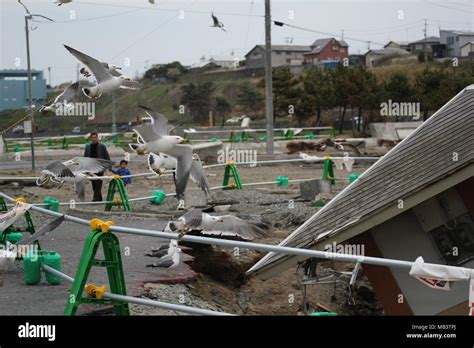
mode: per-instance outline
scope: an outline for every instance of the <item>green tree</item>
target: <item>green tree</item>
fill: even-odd
[[[221,117],[222,121],[221,125],[224,126],[227,115],[231,112],[232,109],[230,104],[226,98],[221,96],[217,96],[215,99],[215,108],[216,114],[217,114]]]
[[[252,84],[248,83],[241,86],[238,93],[237,97],[237,101],[241,108],[245,112],[256,112],[261,106],[263,99],[262,95],[259,92]]]
[[[297,112],[297,116],[300,121],[306,120],[308,118],[316,115],[316,124],[319,126],[323,109],[333,108],[335,101],[335,94],[333,74],[331,70],[325,70],[313,67],[306,74],[301,76],[302,88],[299,106]]]
[[[340,115],[339,133],[342,134],[344,122],[347,109],[352,106],[357,104],[357,99],[358,87],[355,81],[355,74],[354,69],[344,67],[342,64],[338,64],[338,65],[334,71],[334,85],[336,93],[335,95],[336,101],[336,105],[338,105],[340,110]]]
[[[209,81],[201,83],[196,84],[190,83],[181,87],[183,94],[181,100],[181,104],[185,105],[189,108],[192,118],[194,122],[199,122],[202,127],[205,123],[205,119],[211,108],[211,98],[215,88],[213,83]]]
[[[414,96],[415,92],[407,76],[403,73],[395,73],[385,82],[384,87],[385,95],[387,100],[391,100],[398,103],[410,102],[414,101]],[[395,116],[395,121],[399,121],[399,116]]]
[[[300,99],[301,90],[298,79],[292,74],[289,67],[282,67],[284,68],[274,69],[273,78],[273,91],[274,113],[274,119],[278,116],[292,116],[295,112],[296,107]]]

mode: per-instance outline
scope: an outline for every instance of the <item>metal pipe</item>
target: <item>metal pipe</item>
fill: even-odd
[[[34,113],[32,91],[32,76],[30,54],[29,31],[29,20],[33,17],[28,13],[25,17],[25,25],[26,41],[27,59],[28,81],[29,102],[29,106],[31,123],[30,145],[31,155],[31,161],[32,171],[36,170],[35,169],[35,163],[34,140],[34,133],[35,129],[34,120]]]
[[[331,259],[340,261],[369,264],[390,267],[396,267],[410,269],[415,262],[358,255],[353,255],[338,253],[307,249],[271,245],[251,242],[247,242],[189,235],[184,235],[180,240],[190,242],[227,247],[240,247],[246,249],[285,254],[314,258]],[[109,230],[112,232],[123,233],[161,238],[178,240],[178,235],[174,233],[150,230],[117,226],[112,225]],[[69,215],[51,211],[32,205],[31,209],[40,213],[56,217],[64,216],[65,220],[88,226],[89,226],[89,221]],[[13,198],[1,192],[0,196],[12,202]],[[438,265],[436,264],[426,263],[426,265]],[[469,268],[457,267],[469,270]]]
[[[250,128],[248,129],[233,129],[211,130],[205,130],[193,131],[185,129],[184,132],[188,134],[190,134],[197,133],[195,134],[204,133],[227,133],[243,131],[248,132],[246,133],[253,132],[263,132],[267,130],[265,129],[258,129]],[[301,128],[297,127],[290,127],[288,128],[275,128],[272,130],[277,131],[283,131],[289,129],[315,130],[330,130],[334,128],[332,127],[305,127]]]
[[[104,292],[103,297],[114,300],[150,306],[171,310],[200,315],[225,316],[234,316],[234,314],[209,310],[186,306],[162,302],[148,299],[138,298],[130,296],[121,295],[115,294],[108,292]],[[41,265],[44,270],[57,276],[69,282],[73,283],[75,279],[68,275],[57,270],[43,263]]]

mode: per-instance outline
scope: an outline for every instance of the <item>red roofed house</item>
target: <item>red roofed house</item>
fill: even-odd
[[[349,54],[348,51],[348,45],[345,41],[341,40],[337,40],[334,38],[326,38],[322,39],[318,39],[310,46],[312,50],[309,52],[304,54],[304,63],[314,64],[323,61],[340,61],[344,58],[347,58]]]

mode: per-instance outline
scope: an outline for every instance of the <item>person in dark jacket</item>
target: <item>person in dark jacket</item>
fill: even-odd
[[[98,133],[94,132],[90,136],[90,144],[86,145],[84,153],[84,157],[98,158],[103,159],[110,160],[109,154],[105,145],[100,143],[99,140]],[[92,201],[103,201],[102,194],[102,180],[91,180],[92,184],[93,192],[94,192]],[[103,172],[95,174],[99,176],[103,176]]]

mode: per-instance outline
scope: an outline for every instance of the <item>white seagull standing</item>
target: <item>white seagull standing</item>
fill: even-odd
[[[71,182],[75,184],[76,193],[78,194],[78,198],[83,202],[85,198],[85,180],[87,176],[93,176],[106,170],[111,168],[115,162],[103,159],[83,157],[75,157],[70,160],[62,162],[60,161],[54,161],[48,164],[41,172],[41,176],[37,179],[36,184],[39,186],[43,186],[46,182],[50,181],[54,183],[58,183],[60,188],[65,182]]]
[[[133,130],[143,142],[142,144],[130,144],[131,149],[141,155],[148,153],[158,154],[163,153],[176,159],[175,183],[176,187],[176,196],[178,200],[182,199],[190,176],[204,191],[209,192],[209,186],[203,169],[198,157],[194,156],[190,145],[182,144],[185,140],[179,136],[169,135],[168,121],[165,116],[147,107],[139,106],[144,109],[151,120],[151,124],[146,124],[135,127]],[[149,157],[148,162],[158,159],[157,157]],[[150,168],[155,172],[154,167]]]
[[[232,215],[213,216],[204,212],[199,209],[192,209],[184,214],[175,221],[169,222],[164,231],[168,230],[182,234],[192,229],[200,229],[203,235],[228,236],[237,237],[246,240],[252,240],[256,237],[263,237],[267,235],[269,228],[269,226],[261,222],[249,222]]]
[[[180,261],[180,254],[182,251],[181,249],[177,247],[177,244],[173,245],[170,242],[169,250],[166,255],[164,255],[158,259],[158,261],[152,264],[145,265],[148,267],[167,269],[167,275],[171,269],[175,268],[179,265]]]
[[[169,244],[165,244],[161,246],[157,249],[151,249],[153,250],[149,253],[145,253],[145,256],[154,257],[160,258],[166,255],[170,255],[173,251],[173,248],[177,248],[178,242],[179,241],[171,239]]]
[[[90,87],[84,87],[82,90],[85,96],[92,99],[98,99],[103,93],[107,93],[122,88],[136,90],[140,89],[139,83],[135,81],[132,81],[123,75],[117,76],[112,75],[106,67],[100,61],[70,47],[66,45],[64,45],[67,50],[86,66],[92,73],[97,81],[97,85]]]

